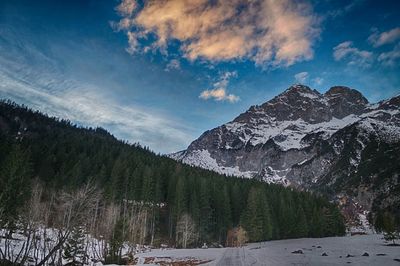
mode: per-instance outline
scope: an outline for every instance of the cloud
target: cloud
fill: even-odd
[[[333,56],[336,61],[346,60],[348,61],[347,65],[355,65],[363,67],[369,67],[371,64],[373,60],[373,53],[369,51],[361,50],[353,46],[353,44],[351,41],[347,41],[341,43],[335,47],[333,49]]]
[[[374,47],[378,47],[383,45],[392,43],[399,39],[400,39],[400,27],[398,27],[388,31],[380,33],[379,32],[377,29],[374,29],[372,34],[369,36],[368,40]]]
[[[127,48],[126,49],[127,52],[132,55],[136,53],[139,49],[139,45],[138,41],[134,32],[128,31],[127,34],[129,47]]]
[[[313,45],[320,33],[318,18],[313,14],[311,6],[305,2],[285,0],[278,1],[268,0],[249,1],[245,0],[217,0],[213,1],[205,0],[173,0],[145,1],[143,7],[138,11],[134,8],[125,8],[124,0],[117,9],[123,17],[119,22],[112,24],[115,29],[136,33],[130,37],[135,37],[134,48],[142,39],[152,43],[141,48],[140,52],[157,49],[165,52],[171,42],[177,41],[184,57],[191,61],[203,59],[214,62],[222,61],[247,59],[253,61],[258,65],[267,66],[289,66],[295,63],[313,58]]]
[[[136,0],[122,0],[120,4],[116,7],[116,11],[122,16],[128,16],[132,15],[135,10],[137,7],[137,5]]]
[[[181,65],[180,67],[180,61],[176,59],[172,59],[166,66],[165,71],[170,71],[176,69],[180,69]]]
[[[166,153],[182,149],[188,145],[194,138],[190,133],[193,129],[188,128],[172,118],[160,113],[137,106],[125,105],[120,102],[93,85],[66,79],[56,73],[38,71],[26,68],[26,72],[10,70],[15,67],[0,59],[0,98],[7,98],[39,110],[52,116],[68,119],[81,125],[95,127],[100,126],[109,130],[119,138],[130,141],[131,143],[138,142],[159,152]]]
[[[308,72],[302,72],[295,74],[294,77],[297,83],[299,83],[303,84],[307,82],[310,78],[310,76]],[[324,81],[324,79],[320,77],[316,77],[311,80],[311,81],[314,85],[318,86],[322,84]]]
[[[213,89],[208,90],[204,90],[199,96],[199,98],[206,100],[213,98],[214,100],[219,101],[227,101],[233,103],[234,103],[240,100],[241,99],[237,96],[233,94],[228,94],[227,91],[227,87],[229,83],[229,79],[232,77],[237,77],[237,72],[224,72],[220,77],[218,81],[213,84]]]
[[[223,88],[216,88],[218,89],[207,90],[203,91],[200,95],[199,97],[206,100],[212,98],[213,98],[217,101],[221,101],[226,100],[232,103],[237,102],[239,99],[239,97],[232,94],[227,94],[225,89]]]
[[[395,66],[397,65],[397,61],[399,61],[400,57],[400,44],[397,44],[392,51],[381,53],[378,58],[378,61],[382,63],[383,65],[388,66]]]
[[[327,16],[333,19],[335,19],[346,14],[350,12],[355,8],[365,2],[365,0],[351,0],[350,3],[339,9],[332,10],[327,13]]]
[[[322,84],[324,81],[324,79],[320,77],[317,77],[312,80],[313,81],[315,85],[322,85]]]
[[[298,83],[305,83],[308,78],[308,72],[301,72],[296,74],[295,73],[294,77]]]

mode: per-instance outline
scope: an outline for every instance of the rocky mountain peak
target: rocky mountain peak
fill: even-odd
[[[282,93],[279,95],[284,95],[293,94],[302,95],[303,93],[307,94],[308,93],[317,95],[321,95],[320,94],[317,90],[314,89],[314,90],[309,87],[305,85],[299,84],[295,84],[291,86],[286,90]]]
[[[261,108],[271,117],[272,117],[278,121],[291,121],[300,119],[312,123],[317,123],[323,121],[329,121],[331,117],[322,94],[317,91],[312,89],[307,86],[298,84],[292,86],[271,100],[261,105]]]
[[[379,108],[382,109],[398,109],[400,106],[400,95],[393,97],[392,98],[388,100],[382,101],[379,104]]]
[[[358,115],[364,113],[369,101],[358,91],[344,86],[334,86],[329,89],[324,95],[327,100],[330,107],[330,110],[333,116],[340,119],[352,114]]]
[[[365,112],[368,105],[368,101],[359,91],[343,86],[335,86],[331,88],[324,94],[322,94],[316,90],[301,84],[295,84],[290,87],[280,94],[260,106],[253,106],[247,111],[237,117],[234,121],[248,123],[252,121],[258,121],[262,120],[287,121],[301,120],[312,124],[330,121],[333,117],[341,119],[349,115],[359,115]]]
[[[345,98],[346,100],[358,103],[368,104],[368,100],[358,91],[345,86],[333,86],[326,92],[324,96],[330,98],[330,99],[340,97]]]

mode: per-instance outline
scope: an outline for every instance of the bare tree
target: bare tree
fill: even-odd
[[[180,218],[177,224],[176,229],[176,240],[177,244],[185,248],[196,240],[197,236],[196,228],[195,224],[193,220],[189,214],[183,214]]]
[[[248,236],[246,231],[243,227],[239,226],[236,233],[237,242],[237,246],[242,247],[248,240]]]
[[[41,221],[41,213],[42,209],[41,202],[41,198],[43,189],[39,181],[36,179],[32,188],[30,198],[26,204],[22,208],[21,214],[18,220],[18,231],[19,235],[18,239],[13,239],[9,233],[4,238],[4,251],[0,250],[1,258],[9,261],[15,264],[23,265],[26,261],[34,248],[38,237],[38,231]],[[16,241],[21,244],[17,246]],[[8,229],[4,229],[5,233]]]
[[[87,224],[87,220],[89,219],[96,208],[96,204],[102,194],[96,189],[97,188],[89,183],[78,190],[71,193],[63,192],[59,198],[57,204],[57,209],[59,220],[57,221],[58,231],[56,239],[52,245],[52,247],[47,250],[47,253],[42,260],[37,263],[37,266],[41,266],[47,263],[48,260],[55,257],[56,253],[60,250],[70,235],[74,227]]]
[[[105,259],[110,252],[108,242],[109,244],[113,237],[113,228],[114,230],[116,224],[119,219],[121,210],[121,206],[117,204],[113,203],[112,203],[106,206],[105,207],[101,215],[102,217],[101,221],[99,223],[99,228],[98,235],[101,240],[99,247],[101,247],[102,251],[101,251],[103,259]]]

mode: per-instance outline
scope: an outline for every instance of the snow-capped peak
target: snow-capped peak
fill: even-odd
[[[294,176],[297,169],[306,167],[311,163],[313,171],[308,174],[314,183],[332,164],[327,160],[317,161],[313,160],[320,145],[331,145],[336,157],[343,149],[343,143],[331,140],[334,136],[352,126],[356,127],[363,131],[392,142],[400,140],[400,115],[399,110],[400,97],[395,98],[375,104],[369,104],[366,98],[356,90],[341,86],[332,87],[324,94],[303,85],[298,84],[292,86],[280,94],[264,104],[251,107],[232,121],[206,132],[199,138],[191,143],[187,150],[170,156],[175,159],[191,165],[195,165],[225,174],[246,177],[257,177],[269,182],[285,184],[300,184],[305,181],[297,180],[288,180],[288,176]]]

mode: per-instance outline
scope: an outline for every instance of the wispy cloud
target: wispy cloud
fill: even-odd
[[[321,77],[318,77],[312,78],[312,74],[311,76],[308,72],[302,72],[295,74],[294,77],[297,83],[306,84],[309,80],[313,86],[321,86],[324,81],[325,80]]]
[[[137,106],[123,104],[109,94],[104,93],[97,86],[64,78],[62,75],[47,71],[38,71],[31,69],[21,72],[23,68],[6,61],[0,57],[0,98],[7,98],[39,110],[50,115],[68,119],[81,125],[95,127],[100,126],[110,130],[116,137],[132,142],[139,142],[158,152],[166,153],[182,149],[188,145],[193,139],[192,130],[176,120],[163,114]]]
[[[241,99],[237,96],[233,94],[228,94],[227,91],[227,87],[229,83],[230,78],[233,77],[237,77],[237,73],[235,72],[224,72],[220,77],[218,81],[213,84],[213,89],[208,90],[204,90],[199,96],[199,98],[206,100],[211,99],[213,99],[217,101],[227,101],[233,103],[234,103],[240,100]]]
[[[165,68],[165,71],[177,70],[181,68],[180,63],[180,61],[176,59],[173,59],[169,61]]]
[[[392,43],[400,39],[400,27],[397,27],[385,32],[380,32],[376,29],[377,28],[373,29],[373,33],[369,36],[368,41],[375,47],[379,47],[388,44]]]
[[[215,1],[201,0],[181,0],[145,1],[144,6],[139,10],[127,0],[123,0],[117,9],[123,17],[119,22],[113,23],[114,29],[123,30],[128,34],[129,44],[128,52],[142,52],[155,49],[159,49],[165,52],[171,41],[179,41],[183,56],[190,60],[204,59],[211,61],[221,61],[247,59],[263,66],[288,66],[301,61],[313,59],[313,45],[320,32],[318,18],[313,14],[311,6],[304,2],[286,0],[276,1],[264,0],[256,1],[234,0],[230,1],[220,0]],[[148,44],[150,34],[156,36],[156,40],[150,45],[138,48],[141,39],[146,39]]]
[[[309,75],[308,72],[301,72],[294,75],[295,80],[299,83],[305,83],[308,78]]]
[[[373,61],[373,53],[369,51],[363,50],[357,49],[359,48],[354,47],[353,42],[349,41],[346,41],[341,43],[335,47],[333,49],[333,56],[336,61],[346,60],[348,65],[356,65],[362,67],[369,67]]]
[[[378,56],[378,61],[382,63],[383,65],[388,66],[396,66],[398,62],[400,59],[400,44],[398,44],[390,51],[382,53]]]
[[[133,32],[129,31],[125,34],[127,34],[128,42],[129,46],[126,49],[127,52],[132,55],[139,51],[139,43],[137,39],[136,34]]]
[[[356,7],[361,5],[366,0],[353,0],[348,4],[346,5],[341,8],[329,11],[327,14],[328,18],[336,19],[337,18],[343,16],[348,13],[355,9]]]
[[[312,79],[313,83],[318,86],[323,84],[324,80],[324,79],[320,77],[315,77],[317,78]]]

